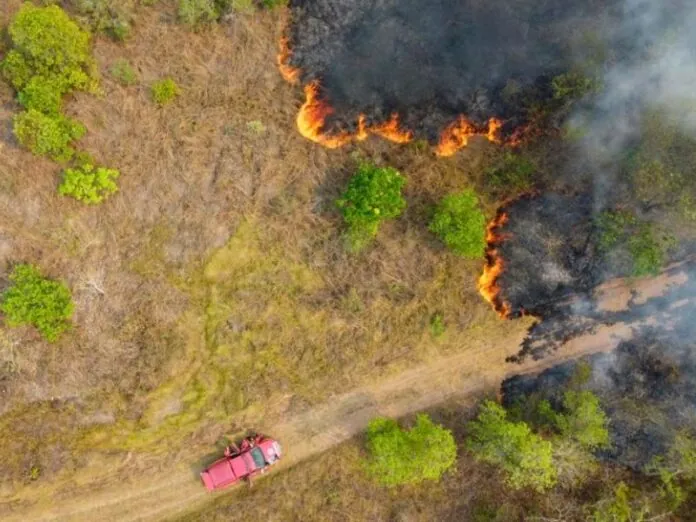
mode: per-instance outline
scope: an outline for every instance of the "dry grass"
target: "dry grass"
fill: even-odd
[[[30,329],[3,330],[2,358],[11,362],[0,376],[6,427],[22,422],[34,429],[26,433],[5,428],[0,432],[3,478],[18,485],[24,479],[28,462],[8,455],[29,454],[39,441],[70,465],[44,465],[43,481],[62,468],[68,474],[112,454],[101,450],[173,451],[178,442],[205,428],[208,438],[244,426],[244,419],[260,416],[281,398],[296,408],[441,354],[466,350],[469,336],[484,329],[501,336],[513,326],[502,324],[479,298],[474,285],[481,265],[451,256],[426,230],[430,208],[444,193],[481,183],[482,172],[497,150],[480,142],[452,159],[439,161],[417,146],[396,147],[377,140],[336,151],[326,151],[302,139],[293,128],[300,93],[282,81],[274,65],[281,14],[265,12],[238,17],[194,34],[175,24],[172,4],[155,8],[138,10],[133,37],[122,45],[99,39],[94,50],[102,75],[103,97],[79,94],[67,103],[67,111],[89,127],[81,146],[103,163],[121,169],[121,192],[102,206],[90,209],[56,194],[59,167],[16,147],[9,126],[16,107],[9,87],[0,86],[0,263],[5,270],[12,261],[32,262],[71,285],[76,303],[75,328],[55,345],[47,345]],[[343,247],[339,216],[332,205],[360,157],[397,166],[408,178],[408,209],[403,218],[384,227],[374,247],[359,256],[348,256]],[[183,92],[170,106],[159,108],[149,99],[149,84],[163,76],[173,77]],[[140,84],[124,88],[107,72],[117,59],[127,59],[138,72]],[[434,313],[443,313],[446,333],[434,339],[428,323]],[[42,425],[36,414],[48,406],[66,421]],[[13,0],[0,8],[0,20],[6,21],[21,2]]]

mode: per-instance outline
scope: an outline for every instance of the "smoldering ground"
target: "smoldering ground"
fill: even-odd
[[[605,28],[617,14],[612,7],[616,2],[550,0],[542,3],[529,0],[408,0],[291,0],[291,20],[288,33],[292,54],[289,64],[301,70],[303,83],[318,79],[324,97],[336,111],[327,122],[325,132],[332,133],[342,130],[353,130],[361,112],[371,121],[384,121],[397,112],[404,127],[415,131],[417,137],[433,140],[445,126],[461,114],[478,126],[494,117],[506,120],[504,132],[523,124],[535,99],[549,97],[552,77],[587,59],[590,48],[581,44],[585,33],[607,34]]]

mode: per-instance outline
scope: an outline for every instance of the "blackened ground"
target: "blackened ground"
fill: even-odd
[[[542,316],[546,310],[565,298],[588,290],[599,282],[602,273],[600,259],[594,248],[592,219],[593,199],[589,194],[575,194],[563,195],[549,192],[538,196],[526,196],[511,203],[502,210],[508,215],[508,220],[502,231],[506,238],[496,250],[503,259],[505,268],[498,281],[503,300],[509,304],[513,316],[525,311]]]
[[[615,351],[607,354],[597,354],[583,359],[592,369],[591,378],[584,386],[597,394],[610,418],[611,449],[604,452],[601,456],[640,471],[654,456],[662,454],[671,444],[676,434],[683,430],[696,430],[696,345],[692,320],[694,309],[693,305],[671,329],[641,328],[631,340],[621,343]],[[537,376],[514,376],[503,383],[502,390],[505,404],[510,405],[533,395],[537,398],[546,398],[556,405],[560,404],[563,392],[571,380],[580,361],[573,361],[550,369]]]
[[[582,36],[602,39],[618,14],[616,0],[549,0],[542,2],[530,0],[290,0],[291,24],[288,31],[292,53],[290,64],[301,69],[303,83],[318,78],[323,88],[323,94],[336,110],[333,119],[327,122],[329,132],[353,128],[360,113],[365,113],[370,121],[386,120],[393,112],[399,113],[401,121],[421,138],[434,139],[446,125],[462,114],[480,126],[493,116],[507,120],[505,130],[510,131],[526,121],[527,111],[536,98],[549,98],[551,77],[570,69],[574,63],[586,62],[592,50]]]
[[[538,309],[537,312],[543,319],[531,326],[518,354],[510,358],[508,362],[521,362],[530,356],[534,359],[540,359],[563,346],[565,342],[582,334],[588,333],[603,325],[610,325],[622,322],[629,323],[651,320],[664,328],[677,331],[684,339],[689,339],[696,334],[696,323],[692,322],[696,314],[696,305],[693,298],[696,294],[696,261],[688,259],[682,263],[666,271],[664,275],[686,274],[689,278],[683,283],[669,288],[662,296],[651,298],[641,303],[635,303],[635,296],[625,310],[613,311],[601,309],[590,291],[580,291],[574,295],[558,300]],[[603,266],[601,273],[607,273]],[[676,326],[674,322],[675,316],[677,320]]]

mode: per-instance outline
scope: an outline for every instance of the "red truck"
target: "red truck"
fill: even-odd
[[[281,448],[278,442],[263,435],[253,435],[244,439],[238,448],[235,443],[225,448],[224,457],[211,465],[200,474],[203,483],[208,490],[212,491],[225,488],[245,479],[250,481],[253,476],[263,473],[281,458]]]

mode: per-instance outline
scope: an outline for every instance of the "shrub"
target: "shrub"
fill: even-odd
[[[569,72],[557,76],[553,78],[551,84],[553,91],[554,99],[564,101],[570,101],[579,99],[589,94],[599,91],[602,86],[597,79],[589,77],[577,72]]]
[[[675,238],[669,234],[659,234],[652,223],[638,220],[631,212],[621,210],[619,211],[604,211],[595,218],[595,226],[597,230],[597,244],[601,252],[606,253],[615,248],[625,248],[628,252],[632,262],[631,275],[638,277],[653,274],[657,274],[665,262],[668,250],[674,246]]]
[[[607,426],[607,417],[600,405],[598,397],[590,391],[585,390],[579,391],[569,390],[564,393],[563,404],[563,411],[559,413],[554,411],[548,401],[541,401],[539,405],[540,417],[548,419],[549,423],[557,430],[564,439],[577,443],[584,449],[592,450],[609,446],[610,438]]]
[[[265,8],[269,9],[273,9],[281,7],[284,7],[288,5],[288,0],[263,0],[263,4]]]
[[[131,19],[130,8],[132,8],[132,3],[127,0],[70,0],[75,9],[81,16],[82,20],[93,32],[105,34],[116,40],[121,41],[125,40],[129,35],[131,31]]]
[[[430,224],[430,230],[441,238],[444,243],[456,254],[469,258],[479,258],[483,255],[486,245],[485,237],[486,219],[479,207],[478,199],[474,191],[468,190],[459,194],[451,195],[444,198],[437,207],[434,217]]]
[[[422,414],[417,417],[414,427],[408,430],[401,429],[395,420],[383,418],[376,418],[369,423],[366,434],[368,451],[370,455],[365,464],[368,474],[384,485],[391,486],[420,482],[427,479],[438,480],[445,471],[452,467],[456,459],[456,446],[452,432],[434,423],[427,415]]]
[[[519,193],[529,191],[533,186],[533,176],[536,170],[535,166],[527,159],[523,156],[506,151],[502,157],[502,161],[492,168],[487,171],[487,181],[489,186],[496,190],[508,193]]]
[[[431,334],[434,338],[438,338],[442,336],[446,331],[446,325],[444,320],[443,313],[437,312],[431,316],[430,321],[430,330]]]
[[[59,6],[36,7],[26,2],[20,9],[10,25],[8,30],[13,48],[2,62],[3,75],[18,91],[22,91],[32,78],[36,76],[42,77],[46,83],[60,88],[61,94],[73,89],[87,90],[90,86],[90,72],[93,66],[89,45],[89,34],[82,30]]]
[[[153,100],[159,105],[162,106],[169,103],[180,94],[179,88],[172,78],[165,78],[154,83],[151,87],[151,92]]]
[[[60,81],[53,78],[47,78],[40,76],[34,76],[28,81],[23,90],[18,93],[18,100],[25,109],[33,109],[47,115],[57,116],[61,112],[62,104],[62,98],[65,86]]]
[[[348,186],[342,197],[336,202],[348,227],[348,236],[352,250],[358,250],[367,244],[377,233],[382,221],[397,217],[401,214],[406,205],[401,193],[405,180],[398,171],[390,167],[382,168],[369,164],[362,164],[349,182]]]
[[[128,61],[123,59],[118,59],[112,66],[110,70],[111,75],[123,86],[130,86],[135,85],[138,81],[137,74]]]
[[[118,170],[101,167],[94,168],[91,164],[86,164],[80,167],[71,169],[66,169],[63,174],[63,180],[59,187],[59,193],[63,195],[70,196],[78,200],[88,204],[98,204],[111,195],[118,191],[118,187],[115,180],[121,175]]]
[[[190,26],[195,26],[202,23],[210,23],[215,21],[219,18],[219,13],[213,0],[179,0],[178,11],[179,20],[183,23]]]
[[[69,118],[59,115],[46,115],[34,109],[30,109],[15,116],[13,128],[15,135],[20,143],[30,149],[36,155],[47,155],[56,161],[63,162],[70,160],[73,156],[75,151],[70,144],[83,136],[86,130],[82,124]]]
[[[73,305],[70,291],[64,283],[45,278],[36,267],[28,264],[16,265],[9,277],[11,285],[3,294],[0,309],[4,314],[8,325],[12,327],[27,324],[35,326],[47,341],[54,342],[69,326],[73,311]]]
[[[500,467],[505,474],[505,481],[512,489],[520,489],[524,487],[530,487],[538,491],[542,491],[551,487],[556,483],[557,473],[553,461],[553,449],[551,443],[534,434],[526,423],[508,421],[506,411],[497,403],[485,400],[476,419],[468,424],[468,433],[466,445],[476,459]]]

